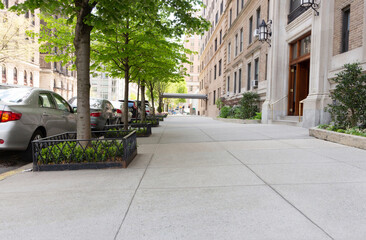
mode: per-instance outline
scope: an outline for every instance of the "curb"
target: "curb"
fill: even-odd
[[[30,164],[27,164],[14,170],[13,170],[0,174],[0,181],[1,181],[7,178],[17,174],[24,171],[24,170],[28,169],[32,169],[32,163],[28,163]]]

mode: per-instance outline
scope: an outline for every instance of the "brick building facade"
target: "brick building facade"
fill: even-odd
[[[30,30],[36,33],[39,32],[40,28],[39,10],[37,10],[20,15],[16,15],[16,14],[7,10],[9,8],[19,1],[15,0],[4,0],[5,9],[0,10],[1,23],[1,27],[4,27],[5,20],[16,22],[24,22],[24,25],[18,29],[23,29],[18,35],[21,40],[13,39],[8,39],[13,43],[18,44],[19,48],[17,49],[9,49],[8,53],[9,57],[4,58],[2,62],[0,62],[1,79],[1,83],[38,87],[41,88],[54,91],[62,96],[67,100],[76,95],[77,86],[76,81],[76,72],[68,70],[67,66],[63,66],[58,62],[45,62],[44,55],[40,53],[37,43],[37,39],[32,39],[25,34],[25,30]],[[22,50],[22,44],[28,46],[28,49]],[[6,55],[0,51],[0,60],[2,54]],[[13,48],[10,44],[8,47]]]

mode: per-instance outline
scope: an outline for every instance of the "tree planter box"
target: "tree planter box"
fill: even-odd
[[[261,120],[251,119],[239,119],[223,118],[219,118],[217,117],[212,119],[225,122],[233,123],[246,124],[260,124],[261,122]]]
[[[162,115],[157,115],[156,114],[155,119],[158,119],[160,121],[164,121],[164,116]],[[146,119],[150,120],[155,118],[154,117],[149,117]]]
[[[310,129],[309,130],[309,135],[319,139],[325,140],[345,145],[358,148],[365,149],[366,151],[366,137],[357,136],[349,134],[341,133],[336,132],[317,128],[312,128]]]
[[[159,119],[155,119],[155,123],[149,122],[149,120],[151,120],[150,121],[154,119],[146,119],[148,121],[146,122],[142,122],[142,123],[138,121],[141,121],[141,119],[136,119],[138,120],[134,120],[131,124],[150,124],[152,128],[153,127],[158,127],[159,125]],[[137,121],[139,122],[134,122]]]
[[[131,129],[136,131],[137,137],[148,137],[152,134],[151,125],[152,124],[140,123],[131,123],[130,125]],[[145,129],[147,130],[143,132],[139,131],[143,129],[144,131]]]
[[[84,140],[76,139],[76,133],[74,132],[65,133],[38,140],[32,141],[33,159],[33,171],[49,171],[66,170],[89,169],[96,169],[116,167],[125,168],[129,165],[137,154],[136,131],[110,131],[101,131],[93,132],[93,138],[89,140]],[[90,147],[84,147],[87,143]]]

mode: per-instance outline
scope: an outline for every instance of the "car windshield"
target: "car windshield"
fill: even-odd
[[[27,98],[31,91],[31,88],[20,88],[8,87],[0,86],[0,101],[11,103],[19,103],[23,101],[23,100]]]

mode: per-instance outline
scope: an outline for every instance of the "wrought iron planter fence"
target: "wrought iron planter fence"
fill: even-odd
[[[143,121],[142,123],[141,119],[133,120],[132,123],[133,124],[137,123],[142,124],[151,124],[151,127],[158,127],[159,125],[159,119],[155,118],[146,118],[146,121]]]
[[[98,131],[92,132],[92,139],[87,140],[81,139],[76,139],[76,132],[71,132],[65,133],[38,140],[32,141],[33,159],[33,171],[40,171],[63,170],[86,169],[92,169],[112,167],[121,167],[126,168],[137,154],[136,131],[107,130],[109,131]]]
[[[136,130],[137,137],[148,137],[152,134],[151,125],[150,123],[132,123],[130,124],[131,130]]]

